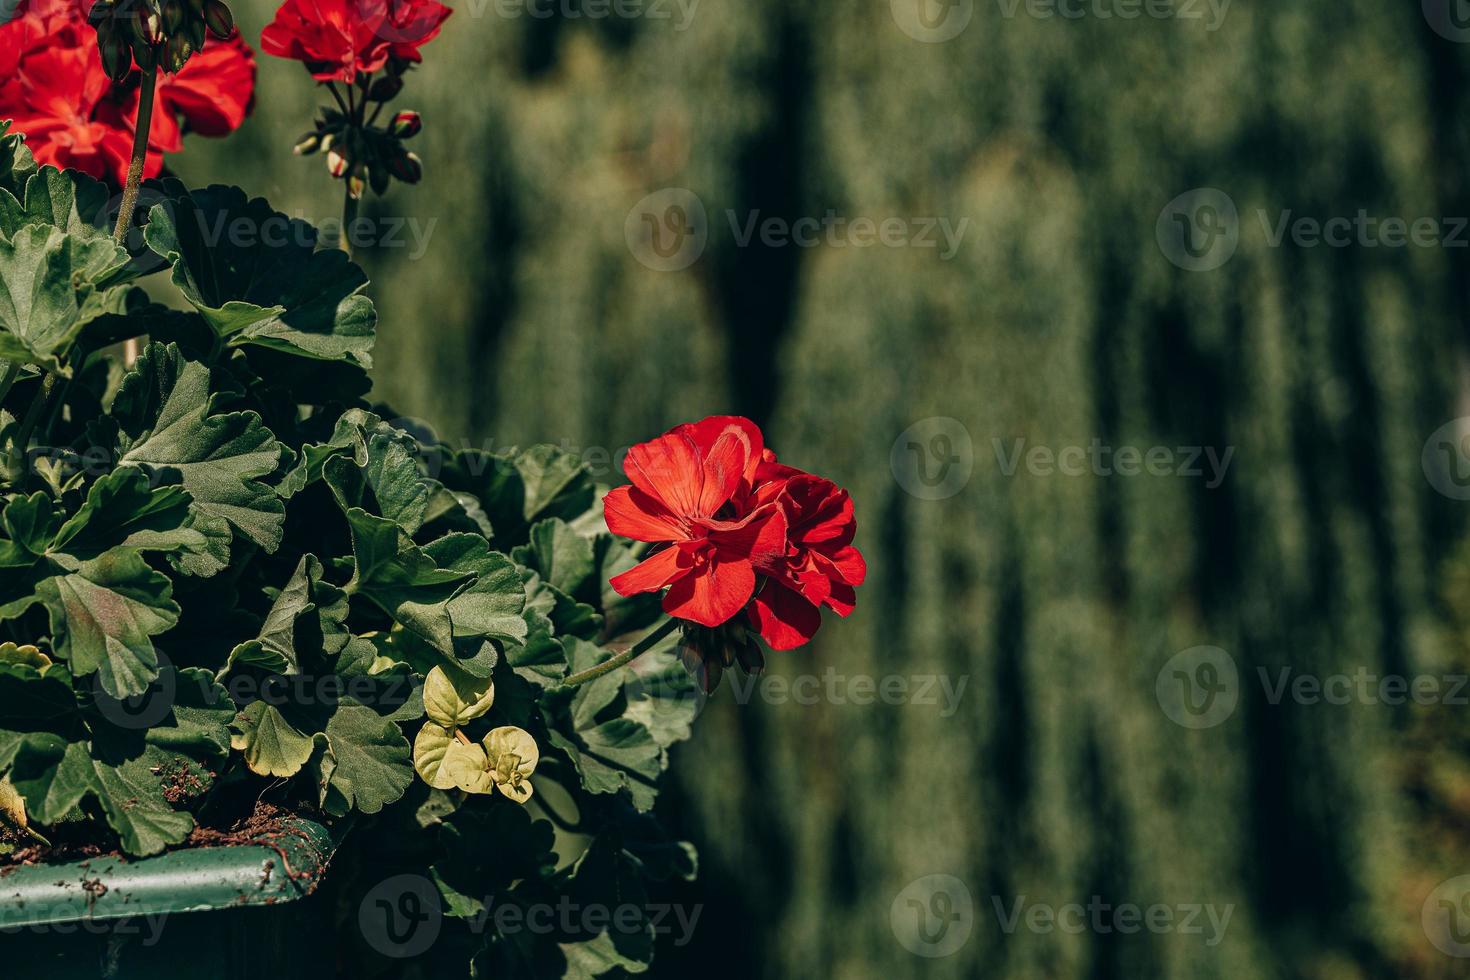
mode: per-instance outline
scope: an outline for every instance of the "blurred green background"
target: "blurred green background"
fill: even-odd
[[[660,949],[655,977],[1338,978],[1463,976],[1464,962],[1437,949],[1420,913],[1440,914],[1438,884],[1470,872],[1466,706],[1271,702],[1258,674],[1452,676],[1468,666],[1461,482],[1428,479],[1421,455],[1457,445],[1436,429],[1470,410],[1463,380],[1470,234],[1443,220],[1438,245],[1272,243],[1281,218],[1470,216],[1466,167],[1469,52],[1452,2],[1093,0],[651,0],[639,6],[548,0],[535,18],[522,3],[462,2],[398,103],[424,111],[425,182],[365,206],[388,240],[360,251],[381,315],[376,394],[456,443],[495,447],[546,441],[613,452],[682,421],[727,411],[755,417],[784,458],[852,489],[871,575],[851,620],[829,622],[811,648],[771,658],[771,674],[967,678],[958,706],[737,698],[727,682],[679,753],[662,811],[704,854],[703,876],[680,900],[703,907],[694,942]],[[337,215],[341,191],[320,160],[289,155],[320,99],[300,66],[263,57],[255,116],[226,143],[195,139],[173,165],[190,182],[233,182],[317,223]],[[1003,929],[998,909],[1090,901],[1234,908],[1223,934]],[[752,214],[783,219],[947,219],[959,248],[740,242]],[[1223,481],[1184,475],[1069,475],[1009,459],[1023,448],[1128,447],[1233,451]],[[1177,653],[1220,647],[1239,671],[1228,717],[1198,730],[1172,721],[1155,685]],[[699,237],[662,272],[647,229],[678,227],[681,213]],[[254,44],[274,4],[242,0],[237,16]],[[954,878],[939,905],[920,878]]]

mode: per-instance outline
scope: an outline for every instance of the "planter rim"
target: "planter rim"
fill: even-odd
[[[323,825],[294,816],[282,822],[282,831],[258,842],[191,848],[130,861],[114,856],[89,858],[70,863],[21,866],[0,870],[0,929],[271,905],[294,901],[312,894],[321,882],[339,842]]]

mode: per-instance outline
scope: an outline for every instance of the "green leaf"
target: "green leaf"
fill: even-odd
[[[209,371],[203,364],[185,360],[177,345],[150,345],[121,385],[112,410],[121,430],[118,435],[121,464],[177,472],[202,522],[224,522],[270,553],[281,544],[285,507],[273,489],[259,480],[277,470],[283,449],[255,412],[213,413]]]
[[[371,301],[359,293],[368,282],[364,272],[337,249],[317,250],[318,232],[307,223],[280,214],[262,199],[249,200],[238,188],[213,186],[184,194],[152,208],[145,236],[150,248],[174,265],[173,281],[223,340],[233,347],[255,345],[305,358],[347,362],[369,368],[376,317]]]
[[[314,744],[311,736],[300,731],[286,720],[277,707],[258,700],[247,706],[235,719],[232,748],[243,753],[247,766],[254,772],[261,775],[282,778],[294,776],[304,767],[312,756]]]
[[[94,482],[82,507],[63,524],[44,552],[73,568],[77,562],[95,558],[115,547],[128,547],[143,551],[175,552],[179,566],[194,574],[207,575],[223,570],[224,565],[213,551],[215,541],[193,527],[190,496],[181,486],[154,487],[141,469],[123,466]]]
[[[423,551],[442,569],[475,575],[474,583],[450,601],[449,609],[456,637],[488,637],[514,643],[523,642],[529,629],[523,614],[527,598],[519,571],[507,557],[491,550],[488,542],[477,534],[449,534],[425,546]]]
[[[22,195],[26,181],[37,169],[33,156],[24,142],[24,136],[19,133],[9,133],[11,122],[7,120],[0,120],[0,189],[17,199]]]
[[[331,717],[324,734],[317,735],[319,753],[312,763],[324,806],[339,816],[354,808],[371,815],[401,798],[413,780],[412,756],[409,744],[396,725],[365,706],[343,702]]]
[[[452,667],[435,666],[425,678],[423,690],[424,707],[430,721],[445,728],[451,729],[464,726],[487,713],[494,702],[494,684],[490,679],[474,677]]]
[[[122,309],[127,288],[103,288],[102,284],[127,262],[127,252],[109,239],[87,238],[44,225],[28,225],[17,230],[11,238],[0,235],[0,358],[40,366],[59,373],[69,373],[62,363],[73,341],[88,323],[107,313]]]
[[[359,508],[349,508],[346,513],[352,539],[355,562],[354,576],[346,587],[347,592],[367,598],[391,617],[443,654],[454,655],[453,628],[448,602],[472,579],[469,574],[438,568],[432,558],[419,549],[396,523],[371,515]]]
[[[143,693],[158,674],[158,660],[151,638],[176,624],[180,607],[171,599],[172,585],[167,577],[151,569],[136,548],[118,548],[80,564],[75,572],[46,579],[37,588],[37,595],[48,609],[57,652],[79,677],[97,673],[103,688],[110,696],[121,699]]]
[[[0,234],[11,236],[28,224],[50,226],[83,240],[97,239],[112,242],[112,233],[107,208],[113,195],[106,185],[81,172],[46,166],[26,174],[24,183],[13,188],[0,188]],[[126,277],[127,254],[121,249],[115,266],[96,280],[99,285],[114,285]]]
[[[515,548],[511,555],[516,561],[539,572],[544,581],[569,596],[580,593],[596,570],[592,542],[578,534],[560,519],[551,519],[536,523],[530,530],[530,544]]]
[[[605,717],[606,710],[619,698],[624,680],[615,671],[577,687],[564,716],[544,705],[551,743],[563,751],[577,769],[583,788],[594,794],[614,794],[626,790],[636,809],[643,813],[651,808],[656,798],[656,782],[665,765],[664,751],[645,726],[627,716]],[[584,641],[569,638],[564,643],[572,671],[582,671],[597,664],[611,655]]]

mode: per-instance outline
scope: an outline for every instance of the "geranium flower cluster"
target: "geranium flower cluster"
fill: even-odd
[[[330,176],[347,181],[348,196],[355,202],[369,185],[381,195],[393,179],[414,185],[422,178],[422,161],[402,144],[420,131],[423,122],[416,111],[396,112],[384,125],[377,123],[385,105],[403,90],[405,74],[422,59],[420,47],[435,38],[452,11],[436,0],[286,0],[262,34],[262,50],[273,56],[301,62],[316,81],[330,90],[337,107],[323,109],[312,130],[298,139],[294,152],[304,156],[323,151]]]
[[[118,84],[110,80],[104,69],[95,34],[86,17],[93,0],[24,0],[13,18],[0,27],[0,119],[12,120],[14,130],[23,133],[38,162],[124,183],[132,149],[139,99],[139,72],[133,71]],[[162,172],[164,155],[181,151],[185,131],[216,137],[235,131],[251,111],[256,71],[253,53],[236,32],[229,40],[209,39],[178,73],[159,75],[143,176],[152,178]]]
[[[746,670],[759,670],[764,662],[750,635],[757,634],[774,650],[789,650],[805,644],[819,630],[822,606],[845,617],[855,609],[856,589],[866,577],[866,564],[853,543],[856,526],[851,496],[832,482],[778,462],[759,429],[746,418],[717,416],[676,428],[629,451],[624,469],[632,485],[615,488],[604,499],[605,520],[612,533],[655,545],[649,558],[610,581],[621,595],[664,591],[663,609],[672,617],[686,621],[684,658],[709,690],[718,682],[720,670],[737,662]]]

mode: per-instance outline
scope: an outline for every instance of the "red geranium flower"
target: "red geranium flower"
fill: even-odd
[[[0,30],[0,85],[0,119],[13,120],[13,130],[22,134],[38,162],[123,182],[131,153],[138,98],[137,75],[122,85],[113,85],[103,72],[94,34],[85,17],[92,0],[28,0]],[[161,74],[143,176],[155,177],[163,170],[163,153],[182,149],[180,117],[190,130],[217,137],[237,129],[250,109],[255,77],[253,54],[238,36],[228,41],[211,41],[176,75]]]
[[[857,528],[850,495],[831,482],[777,462],[754,423],[735,417],[714,417],[673,431],[629,451],[626,468],[633,485],[612,490],[603,501],[606,520],[612,533],[661,545],[650,558],[610,582],[622,596],[668,589],[663,605],[667,613],[713,631],[688,638],[685,655],[703,661],[717,681],[719,668],[736,660],[758,666],[761,658],[749,646],[745,629],[754,630],[774,649],[790,650],[810,640],[820,625],[820,607],[825,606],[846,617],[855,609],[856,589],[867,575],[864,560],[852,543]]]
[[[825,605],[845,618],[856,608],[856,588],[866,579],[865,561],[852,543],[857,528],[850,494],[830,481],[778,465],[763,466],[756,479],[767,478],[754,492],[757,507],[774,501],[784,513],[788,524],[788,548],[782,560],[768,567],[766,580],[747,610],[752,624],[772,649],[788,651],[809,641],[820,626],[820,607]]]
[[[28,145],[38,163],[75,169],[98,176],[111,172],[125,174],[131,151],[131,134],[93,117],[111,87],[94,45],[69,49],[60,47],[47,48],[25,55],[16,82],[0,90],[0,117],[12,119],[15,130],[26,135]]]
[[[669,615],[708,627],[720,626],[738,614],[755,595],[757,563],[778,560],[785,551],[785,517],[775,505],[736,513],[731,499],[748,492],[763,453],[760,431],[747,420],[731,417],[713,417],[696,424],[687,424],[629,450],[625,466],[633,485],[613,489],[604,500],[605,518],[613,533],[662,546],[638,566],[612,579],[611,586],[623,596],[668,589],[662,606]]]
[[[353,83],[359,73],[371,74],[385,67],[390,56],[406,61],[420,61],[419,47],[436,37],[442,24],[453,11],[434,0],[286,0],[260,37],[262,50],[274,56],[303,62],[317,81]]]

